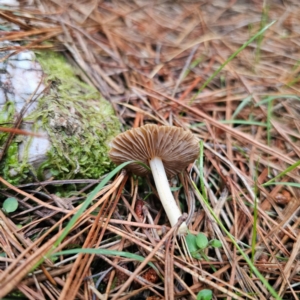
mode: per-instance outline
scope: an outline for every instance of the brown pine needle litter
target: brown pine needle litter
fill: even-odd
[[[14,197],[18,202],[18,210],[10,213],[0,210],[0,299],[17,299],[199,299],[204,291],[211,292],[213,299],[300,299],[300,175],[300,4],[299,0],[279,1],[220,1],[96,1],[88,0],[74,1],[34,0],[5,2],[0,11],[0,41],[18,42],[15,46],[8,44],[2,51],[13,50],[18,53],[26,49],[37,51],[50,50],[62,52],[76,71],[81,80],[97,88],[106,99],[111,102],[125,130],[151,123],[159,125],[173,125],[189,130],[201,141],[199,159],[184,172],[170,180],[173,196],[185,214],[182,220],[188,224],[189,235],[196,237],[203,232],[210,244],[194,253],[187,239],[176,235],[179,224],[171,228],[161,205],[151,176],[140,178],[119,169],[109,178],[37,181],[18,186],[14,186],[0,177],[1,206],[5,199]],[[62,185],[70,192],[65,197],[58,193]],[[12,127],[12,134],[31,134]],[[222,247],[213,247],[212,243],[218,240]]]

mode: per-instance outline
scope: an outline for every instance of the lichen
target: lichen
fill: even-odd
[[[36,174],[40,180],[53,176],[57,179],[84,178],[97,178],[110,170],[113,166],[108,156],[108,145],[111,139],[120,132],[120,124],[111,106],[100,94],[97,90],[80,81],[73,71],[69,64],[67,64],[63,56],[53,52],[42,52],[36,54],[37,59],[46,75],[44,84],[49,87],[47,91],[38,101],[38,108],[30,114],[24,118],[24,122],[34,124],[34,130],[38,131],[39,127],[46,131],[49,136],[51,146],[47,153],[47,158],[36,169],[31,166],[30,170],[26,170],[21,178],[15,174],[11,174],[7,171],[5,175],[9,180],[15,182],[20,180],[23,181],[25,174],[30,171]],[[11,158],[11,153],[6,155],[5,164],[9,165],[8,170],[12,165],[7,161]],[[14,142],[9,151],[16,151],[17,142]],[[24,166],[27,164],[19,161],[18,164]],[[31,139],[27,139],[28,144]],[[26,153],[24,157],[28,157]]]

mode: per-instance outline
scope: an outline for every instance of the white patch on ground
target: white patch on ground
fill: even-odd
[[[39,63],[35,61],[35,54],[31,51],[26,50],[11,56],[6,60],[0,63],[0,110],[3,110],[3,106],[8,100],[15,104],[16,113],[20,113],[21,111],[31,99],[37,98],[37,96],[41,94],[45,87],[42,82],[44,74]],[[37,163],[38,164],[45,160],[45,156],[50,146],[50,141],[46,138],[28,137],[25,139],[32,139],[28,151],[28,161],[33,164]],[[36,99],[26,107],[25,117],[35,110],[38,104]],[[20,143],[19,150],[19,156],[21,160],[24,158],[25,143]],[[12,51],[3,51],[0,55],[0,60],[12,53]],[[32,131],[32,124],[24,124],[21,129]],[[8,46],[12,44],[4,42],[5,43],[0,43],[0,46]],[[45,136],[47,133],[41,130],[38,132]]]
[[[10,57],[5,61],[0,64],[0,68],[1,72],[0,79],[1,86],[0,103],[4,103],[7,101],[13,101],[16,106],[16,111],[19,113],[27,102],[33,97],[41,93],[45,87],[42,83],[43,72],[41,66],[36,62],[34,53],[26,50]],[[36,101],[28,107],[25,116],[34,111],[37,105]],[[1,54],[1,58],[8,54],[6,51],[5,55]]]
[[[0,5],[7,6],[18,7],[19,5],[19,1],[15,0],[0,0]]]

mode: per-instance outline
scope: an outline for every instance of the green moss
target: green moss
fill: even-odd
[[[120,131],[120,124],[114,113],[110,104],[102,98],[98,91],[82,82],[75,76],[72,69],[65,61],[63,57],[53,52],[43,52],[37,55],[38,60],[47,75],[47,79],[48,85],[51,81],[51,86],[49,94],[41,99],[40,104],[40,117],[43,122],[43,126],[47,131],[51,139],[52,147],[48,154],[48,160],[40,166],[38,173],[41,177],[48,169],[55,178],[97,178],[111,169],[112,164],[108,156],[108,143]]]
[[[25,162],[20,162],[16,159],[18,152],[18,143],[14,142],[10,148],[5,161],[6,169],[3,173],[11,182],[24,181],[29,170],[34,172],[40,180],[53,175],[57,179],[80,178],[97,178],[110,170],[113,166],[108,156],[108,145],[112,138],[120,132],[120,124],[111,106],[100,94],[97,90],[80,81],[74,74],[72,69],[65,60],[63,56],[53,52],[42,52],[36,54],[38,60],[47,76],[45,78],[45,85],[49,86],[49,90],[39,101],[38,108],[23,120],[33,123],[36,130],[41,127],[48,133],[51,143],[51,147],[48,152],[46,161],[39,165],[37,169],[29,168],[26,162],[29,153],[25,153]],[[23,174],[20,177],[19,170],[17,177],[14,171],[11,175],[9,171],[15,164],[22,165]],[[27,139],[27,144],[25,148],[27,152],[30,139]]]
[[[19,141],[16,137],[10,145],[6,150],[6,154],[3,158],[0,163],[0,173],[5,179],[10,179],[11,183],[15,184],[21,181],[27,176],[26,174],[28,170],[28,165],[25,161],[19,162],[18,147]],[[0,111],[0,126],[5,127],[10,127],[14,122],[15,107],[13,102],[6,102]],[[0,151],[4,151],[4,146],[9,136],[9,133],[0,132]]]

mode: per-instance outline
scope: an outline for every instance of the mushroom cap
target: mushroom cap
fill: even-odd
[[[149,160],[155,157],[159,157],[162,160],[167,176],[171,177],[177,174],[183,170],[198,157],[200,149],[199,148],[199,143],[195,136],[189,131],[183,130],[182,128],[173,126],[158,126],[153,124],[149,124],[136,128],[132,129],[120,134],[114,138],[111,144],[111,148],[109,155],[112,161],[117,164],[120,164],[127,161],[140,161],[149,166]],[[141,165],[136,163],[131,163],[126,168],[135,174],[143,176],[147,174],[149,171]]]

